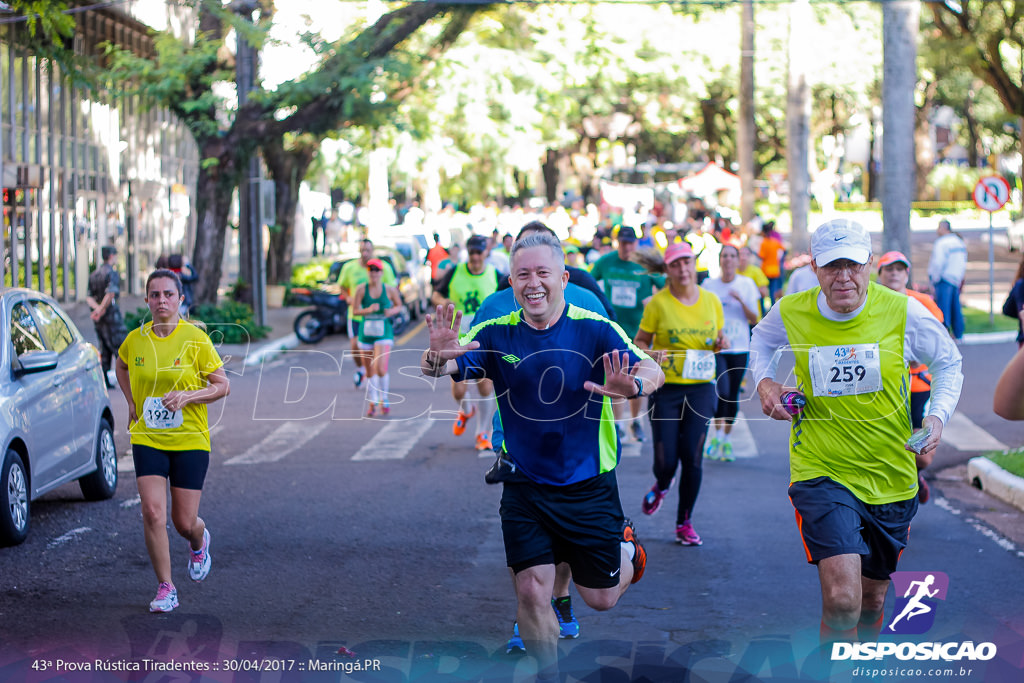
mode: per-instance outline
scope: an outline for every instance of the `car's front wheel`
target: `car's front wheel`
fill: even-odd
[[[20,544],[26,539],[30,523],[28,478],[22,458],[14,449],[8,449],[4,457],[2,468],[0,468],[0,508],[0,545],[6,546]]]
[[[107,419],[101,419],[96,447],[95,458],[97,468],[94,472],[79,479],[79,485],[85,498],[92,501],[109,499],[113,496],[116,490],[118,480],[117,457],[113,436],[113,430]]]

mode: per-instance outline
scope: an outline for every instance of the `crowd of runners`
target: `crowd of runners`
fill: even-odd
[[[472,235],[462,256],[436,242],[427,256],[434,277],[433,312],[427,316],[428,347],[422,354],[421,371],[430,377],[451,377],[455,436],[471,432],[476,450],[495,452],[487,483],[503,485],[500,510],[502,536],[518,605],[507,650],[536,657],[540,681],[558,676],[557,639],[579,637],[569,586],[594,610],[610,609],[645,572],[646,554],[633,522],[623,514],[615,472],[625,442],[651,442],[653,486],[637,500],[644,515],[658,514],[677,481],[675,541],[690,548],[704,544],[696,514],[704,459],[735,460],[732,436],[742,391],[758,397],[764,414],[790,424],[791,499],[809,562],[817,566],[822,593],[822,641],[874,638],[881,628],[885,594],[919,504],[930,495],[920,471],[929,464],[959,397],[962,382],[959,313],[947,299],[941,307],[911,287],[910,259],[898,251],[877,255],[864,227],[838,218],[815,228],[800,285],[783,291],[781,272],[785,248],[770,222],[757,231],[758,240],[713,221],[707,230],[652,231],[623,225],[583,246],[537,220],[512,234]],[[164,527],[169,480],[174,526],[190,543],[189,577],[201,581],[210,570],[210,534],[197,511],[211,444],[204,429],[205,405],[229,393],[220,360],[197,329],[178,317],[182,284],[170,271],[156,271],[146,285],[153,322],[130,335],[117,355],[116,375],[130,406],[131,433],[149,552],[160,586],[150,609],[167,612],[177,606]],[[388,356],[395,342],[390,319],[402,305],[393,272],[364,238],[359,255],[341,271],[339,283],[348,293],[351,353],[358,362],[353,384],[366,394],[366,416],[389,415]],[[776,374],[783,351],[794,359],[792,381]],[[952,331],[944,326],[948,309],[955,318]],[[560,382],[545,381],[556,368]],[[187,443],[183,434],[205,434]]]

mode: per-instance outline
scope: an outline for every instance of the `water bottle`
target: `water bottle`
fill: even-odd
[[[805,395],[797,391],[789,391],[782,395],[781,399],[784,409],[791,415],[795,416],[801,413],[807,402]]]

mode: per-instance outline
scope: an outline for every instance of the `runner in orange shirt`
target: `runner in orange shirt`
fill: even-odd
[[[943,314],[933,299],[927,295],[908,288],[910,262],[900,251],[891,251],[884,254],[879,261],[878,283],[920,301],[939,321],[943,323]],[[915,363],[910,363],[911,419],[913,430],[921,429],[926,404],[931,396],[931,376],[926,365]],[[926,503],[930,496],[929,488],[920,472],[922,465],[918,461],[919,473],[919,499],[921,503]]]

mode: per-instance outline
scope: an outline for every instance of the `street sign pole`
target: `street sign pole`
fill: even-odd
[[[990,316],[990,327],[994,325],[994,242],[993,213],[1003,207],[1009,199],[1010,189],[1008,182],[1000,176],[988,176],[979,179],[972,194],[977,208],[989,212],[989,232],[988,236],[989,248]]]
[[[989,218],[989,230],[988,234],[989,242],[989,264],[990,298],[990,327],[994,325],[994,242],[993,219],[993,212],[988,212]]]

